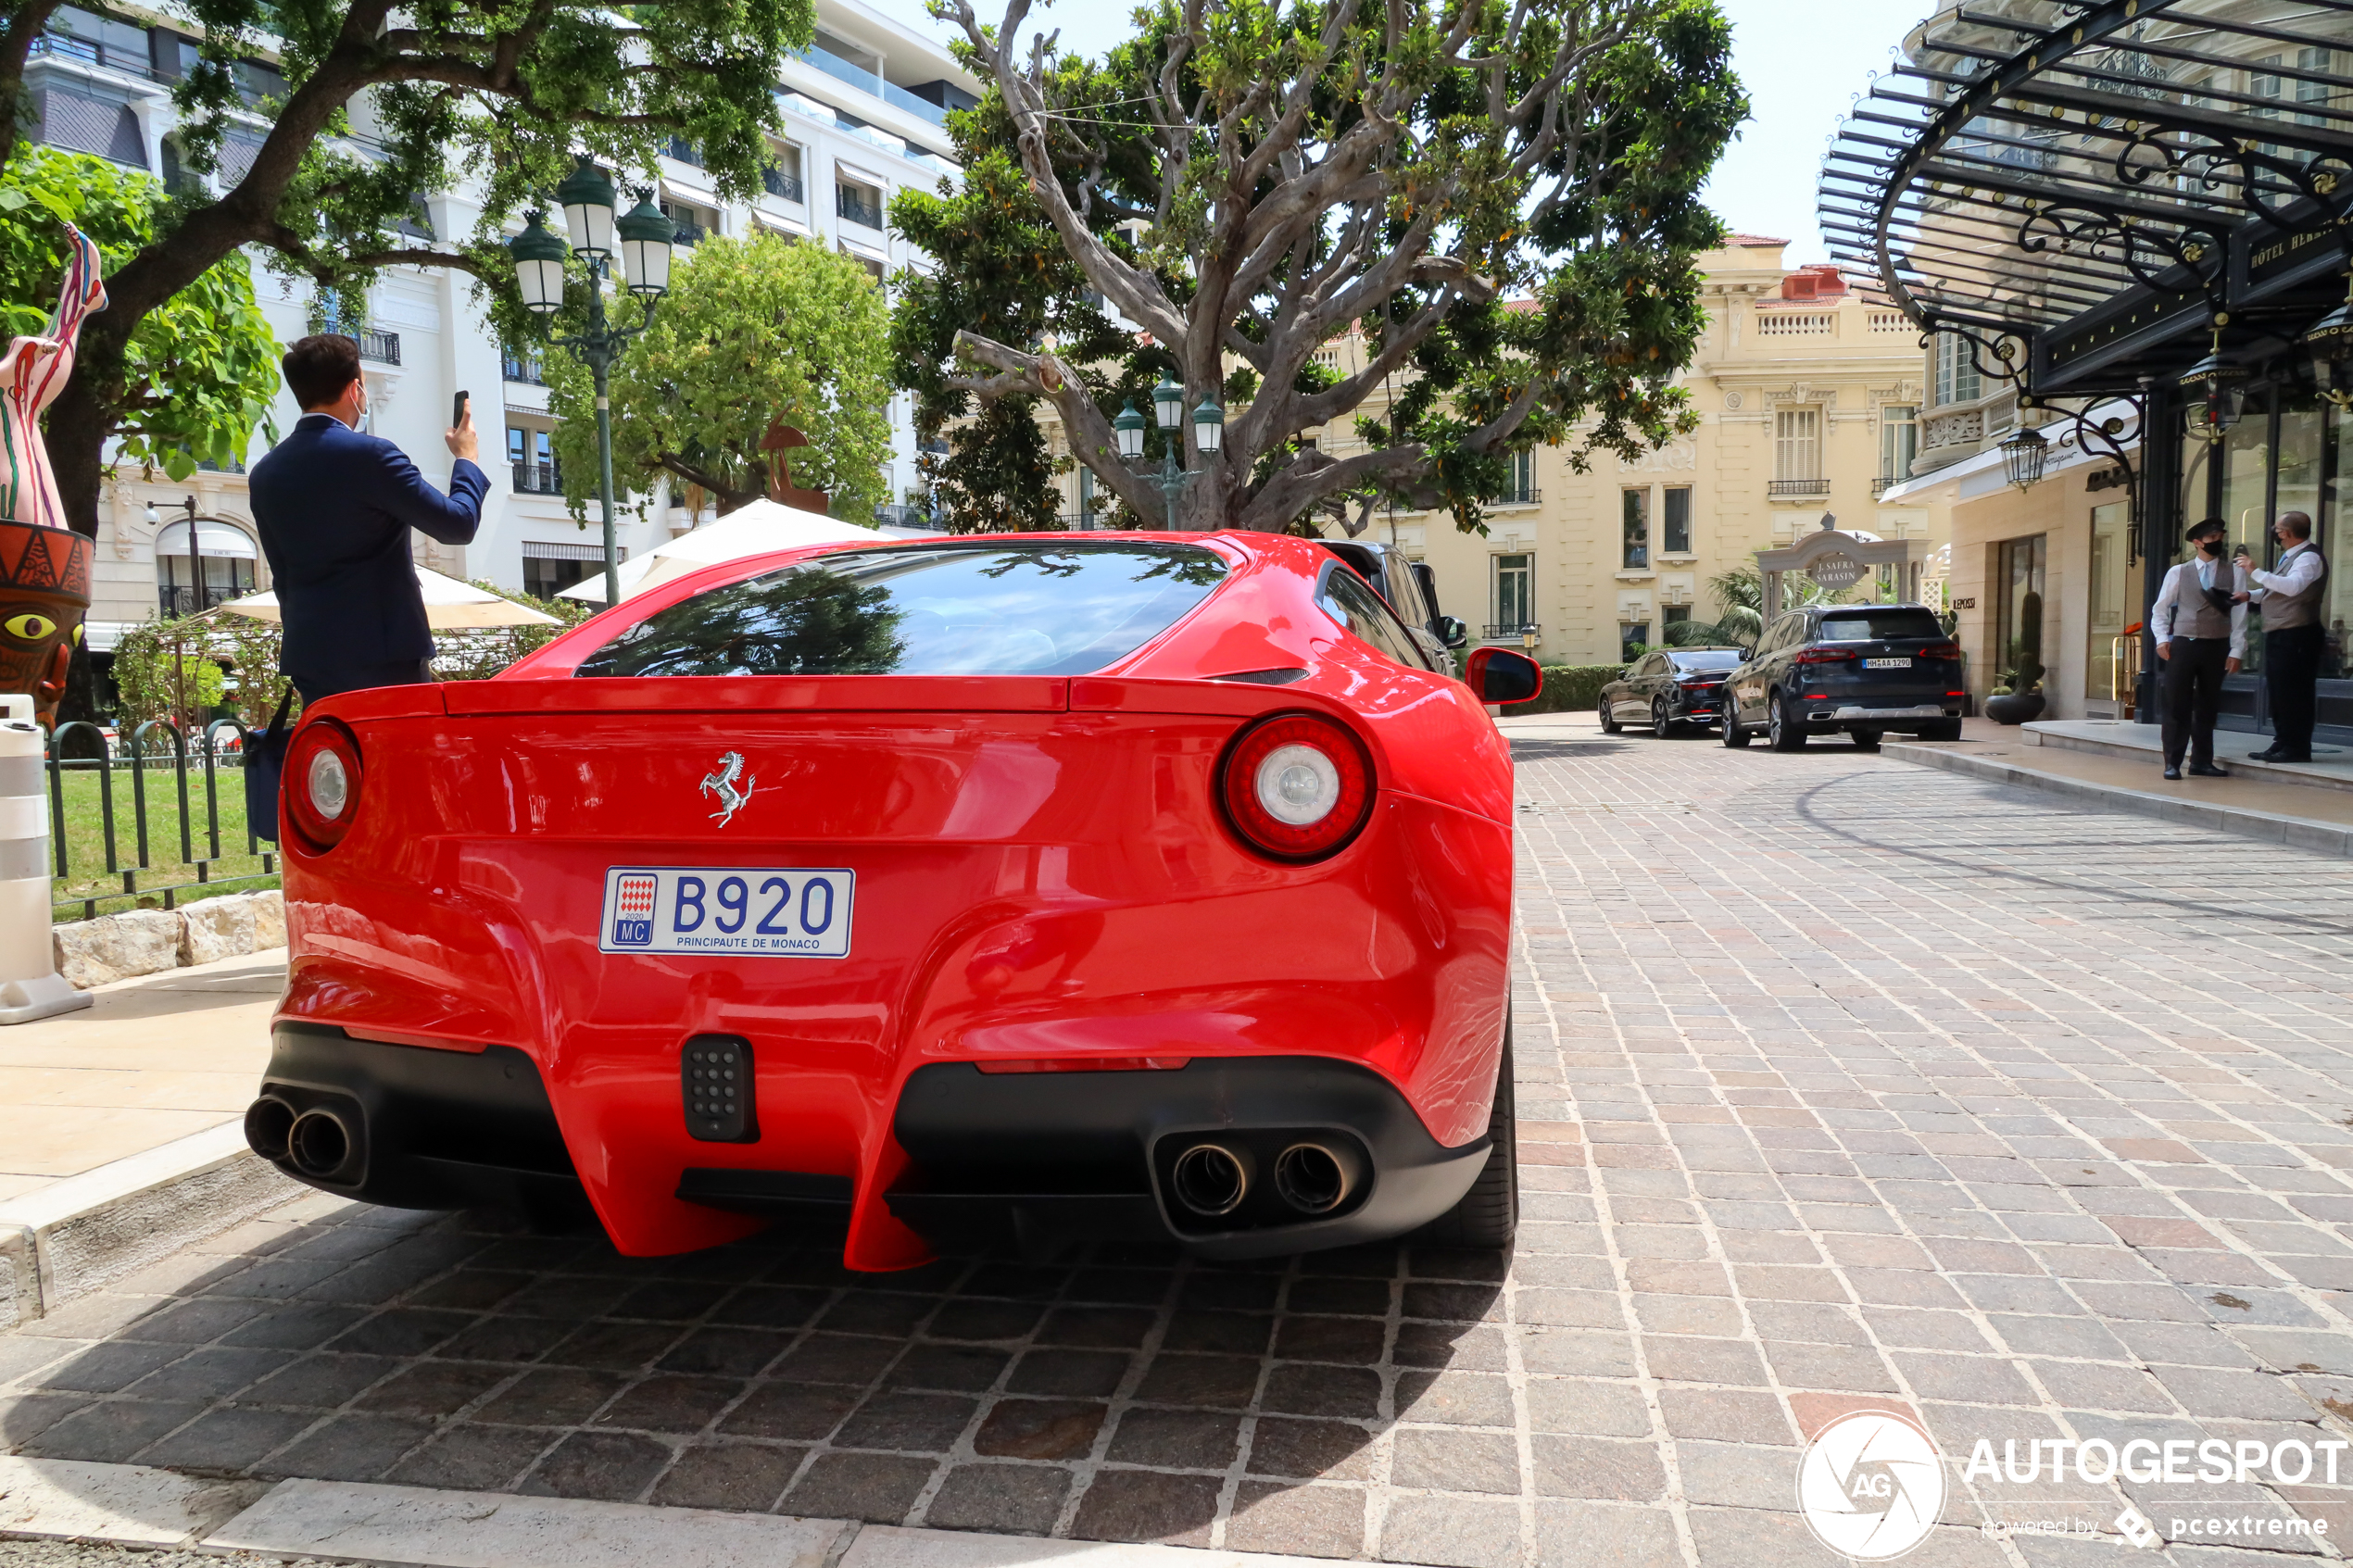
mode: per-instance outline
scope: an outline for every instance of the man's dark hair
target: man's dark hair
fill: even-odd
[[[2309,539],[2312,532],[2312,522],[2309,514],[2299,511],[2290,511],[2281,515],[2277,521],[2291,535],[2300,541]]]
[[[2183,536],[2186,541],[2194,543],[2210,533],[2218,534],[2227,534],[2228,527],[2224,520],[2217,517],[2210,517],[2193,523],[2185,530]]]
[[[337,333],[321,333],[304,337],[293,344],[282,358],[282,373],[298,406],[306,410],[334,403],[350,384],[361,376],[359,345],[354,338]]]

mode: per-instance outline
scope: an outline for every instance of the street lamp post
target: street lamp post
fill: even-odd
[[[616,220],[616,190],[610,180],[585,157],[555,192],[572,244],[547,231],[539,212],[531,213],[524,231],[508,246],[524,304],[538,319],[551,318],[563,305],[566,260],[575,252],[585,260],[588,289],[586,331],[549,339],[551,345],[573,349],[591,370],[594,383],[605,576],[609,605],[620,602],[609,388],[610,368],[628,340],[650,327],[657,301],[667,292],[675,225],[647,198]],[[635,327],[609,324],[604,304],[604,281],[617,272],[627,291],[643,300],[644,319]]]
[[[1139,475],[1163,494],[1167,529],[1175,530],[1177,500],[1188,484],[1202,470],[1184,469],[1179,460],[1179,434],[1184,415],[1184,388],[1166,377],[1151,392],[1158,424],[1164,433],[1164,459],[1161,473]],[[1205,398],[1192,413],[1197,447],[1206,458],[1221,449],[1224,414],[1213,396]],[[1130,402],[1114,422],[1120,458],[1131,461],[1141,457],[1145,420]]]

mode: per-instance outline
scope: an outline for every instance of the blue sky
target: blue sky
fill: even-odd
[[[1919,0],[1720,0],[1734,27],[1736,65],[1752,96],[1755,116],[1711,178],[1707,198],[1734,231],[1781,236],[1793,242],[1785,258],[1792,264],[1828,259],[1814,220],[1814,187],[1828,138],[1874,70],[1886,69],[1892,45],[1923,15]],[[1034,9],[1026,27],[1061,28],[1065,44],[1097,53],[1130,31],[1129,6],[1119,0],[1067,0]],[[945,40],[952,29],[925,17],[922,0],[867,0],[903,25]],[[1001,0],[975,0],[979,14],[992,22],[1002,15]]]

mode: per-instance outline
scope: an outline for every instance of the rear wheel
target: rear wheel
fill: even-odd
[[[1919,738],[1923,741],[1937,742],[1958,741],[1962,735],[1962,721],[1958,719],[1948,719],[1935,723],[1922,726],[1919,733]]]
[[[1622,727],[1615,717],[1613,701],[1605,695],[1600,699],[1599,708],[1600,726],[1604,734],[1613,735],[1620,734]]]
[[[1752,736],[1740,721],[1737,705],[1729,694],[1722,699],[1721,722],[1722,728],[1721,744],[1728,748],[1745,748],[1751,742]]]
[[[1875,730],[1856,730],[1850,732],[1856,748],[1874,752],[1880,748],[1882,737],[1881,732]]]
[[[1489,1130],[1491,1150],[1479,1175],[1455,1206],[1415,1233],[1414,1240],[1426,1245],[1497,1250],[1510,1247],[1516,1232],[1519,1206],[1518,1199],[1511,1024],[1508,1012]]]
[[[1806,742],[1806,734],[1797,715],[1792,709],[1786,698],[1777,692],[1768,702],[1768,737],[1769,746],[1776,751],[1793,751],[1804,747]]]
[[[1671,738],[1679,725],[1670,718],[1667,701],[1663,696],[1655,698],[1652,710],[1652,726],[1654,734],[1660,739]]]

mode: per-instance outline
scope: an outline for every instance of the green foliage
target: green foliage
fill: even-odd
[[[177,618],[156,617],[141,622],[121,633],[115,651],[113,674],[120,695],[117,717],[125,730],[152,719],[177,717],[182,728],[200,729],[206,717],[222,702],[224,671],[204,645],[210,627]]]
[[[901,199],[893,215],[919,244],[966,246],[937,288],[911,290],[900,307],[900,378],[936,406],[950,393],[1053,397],[1077,457],[1139,508],[1148,501],[1108,450],[1108,418],[1167,368],[1197,395],[1223,383],[1229,402],[1225,451],[1183,501],[1186,525],[1283,528],[1327,504],[1378,499],[1450,508],[1462,528],[1485,532],[1481,499],[1505,487],[1512,456],[1538,443],[1562,446],[1580,471],[1597,449],[1634,458],[1697,424],[1674,380],[1705,323],[1692,256],[1722,235],[1697,193],[1748,107],[1730,66],[1730,29],[1712,0],[1529,0],[1517,6],[1238,0],[1207,8],[1158,0],[1137,11],[1139,32],[1098,60],[1052,54],[983,23],[964,0],[936,0],[961,26],[990,94],[956,122],[960,145],[998,161],[959,197]],[[1088,330],[1084,292],[1099,290],[1143,330],[1102,338]],[[1334,371],[1313,357],[1353,327],[1363,332],[1364,363]],[[1303,458],[1302,436],[1349,427],[1368,450]],[[937,370],[951,343],[963,373]],[[1395,400],[1365,418],[1365,403],[1387,391]],[[1140,251],[1123,226],[1148,223]]]
[[[233,253],[138,323],[116,374],[95,390],[116,420],[117,459],[165,470],[175,481],[187,479],[201,459],[226,466],[243,459],[257,425],[276,440],[267,413],[278,387],[278,345],[255,299],[245,258]],[[102,158],[44,146],[26,146],[0,172],[0,339],[42,332],[54,310],[69,256],[63,223],[73,222],[98,245],[106,269],[118,267],[155,239],[169,201],[160,182]]]
[[[601,608],[576,599],[543,598],[502,587],[484,580],[472,580],[472,585],[505,599],[555,617],[560,624],[518,626],[434,633],[434,671],[440,679],[449,681],[488,679]]]
[[[799,429],[811,444],[786,452],[793,484],[827,492],[833,515],[864,521],[886,497],[882,469],[889,455],[888,308],[871,274],[856,258],[761,232],[745,238],[714,237],[677,255],[670,288],[648,330],[630,342],[611,372],[611,408],[616,491],[649,495],[661,476],[713,492],[724,513],[766,494],[773,458],[761,445],[775,423]],[[573,515],[585,521],[598,476],[592,377],[575,355],[556,347],[544,356],[551,410],[563,420],[553,438]]]
[[[1572,666],[1549,665],[1542,668],[1543,682],[1540,695],[1532,701],[1504,709],[1512,715],[1571,711],[1597,710],[1599,694],[1603,686],[1624,676],[1627,664]]]
[[[1052,341],[1061,355],[1108,396],[1104,367],[1126,359],[1133,346],[1090,297],[1085,273],[1070,260],[1019,165],[1006,150],[1011,132],[999,100],[981,109],[950,116],[950,133],[966,171],[960,187],[943,179],[936,194],[910,187],[895,195],[889,211],[893,228],[937,260],[935,271],[904,270],[893,280],[899,295],[889,331],[895,383],[916,394],[914,422],[918,442],[947,442],[949,453],[924,459],[933,499],[955,533],[1058,529],[1061,497],[1054,481],[1059,470],[1035,417],[1036,399],[1015,395],[982,401],[950,379],[955,335],[965,328],[1022,345]]]
[[[271,723],[279,703],[292,691],[292,682],[282,671],[283,630],[278,623],[231,613],[218,613],[208,619],[202,645],[208,655],[224,659],[235,672],[237,686],[230,699],[237,717],[251,729],[261,730]],[[302,704],[297,696],[289,707],[289,724],[298,716]]]

